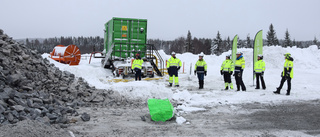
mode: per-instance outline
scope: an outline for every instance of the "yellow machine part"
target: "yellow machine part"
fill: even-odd
[[[108,82],[116,82],[114,83],[123,82],[127,82],[134,81],[134,79],[111,79],[113,80],[108,80]],[[159,78],[143,78],[142,80],[148,81],[153,80],[159,80],[164,78],[161,77],[157,77]]]

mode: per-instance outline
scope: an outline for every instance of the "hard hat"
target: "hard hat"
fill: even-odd
[[[175,55],[176,53],[174,51],[170,54],[172,55]]]
[[[204,55],[204,53],[202,52],[198,55],[203,57]]]
[[[231,54],[227,54],[226,57],[230,58],[231,56]]]
[[[136,52],[136,56],[139,56],[141,54],[137,53]]]
[[[291,54],[289,53],[287,53],[283,55],[287,58],[291,57]]]
[[[238,54],[242,55],[244,53],[240,52],[235,53],[238,55]]]
[[[261,58],[264,56],[260,54],[257,56]]]

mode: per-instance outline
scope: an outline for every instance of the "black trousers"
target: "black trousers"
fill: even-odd
[[[223,72],[224,82],[227,83],[231,83],[231,74],[228,72]]]
[[[238,92],[240,89],[241,86],[242,91],[246,91],[246,88],[243,82],[242,77],[242,73],[237,71],[235,73],[235,78]]]
[[[267,89],[266,88],[263,75],[261,74],[263,73],[256,73],[256,88],[259,89],[260,88],[259,79],[260,77],[262,87],[263,89]]]
[[[138,69],[136,68],[134,69],[136,73],[135,74],[135,81],[139,80],[140,82],[141,78],[141,69]]]
[[[280,84],[278,88],[279,92],[281,90],[283,86],[285,81],[287,80],[287,87],[288,85],[287,89],[287,93],[291,94],[290,93],[291,89],[291,78],[289,77],[290,78],[286,77],[283,76],[281,80]]]

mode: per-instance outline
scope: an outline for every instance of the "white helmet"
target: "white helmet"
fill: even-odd
[[[172,55],[175,55],[176,53],[174,51],[170,54]]]
[[[204,53],[202,52],[198,55],[204,57]]]
[[[231,54],[227,54],[226,57],[228,57],[230,60]]]
[[[244,54],[241,52],[237,52],[236,55],[240,54],[240,55]]]

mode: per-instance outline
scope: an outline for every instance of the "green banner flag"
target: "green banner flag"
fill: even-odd
[[[235,62],[236,60],[237,46],[238,41],[238,37],[236,34],[233,40],[232,51],[232,61]]]
[[[256,62],[257,62],[257,57],[260,53],[262,56],[263,52],[263,43],[262,30],[258,31],[256,35],[254,40],[253,55],[253,70],[254,71],[254,67]],[[255,78],[255,76],[254,72],[253,73],[253,82]]]

